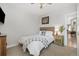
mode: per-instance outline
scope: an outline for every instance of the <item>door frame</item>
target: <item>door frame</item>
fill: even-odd
[[[64,42],[64,46],[68,46],[68,39],[67,28],[68,30],[67,26],[69,19],[71,19],[76,18],[76,22],[77,20],[77,12],[71,12],[73,13],[69,13],[65,15],[65,29]],[[77,25],[76,28],[77,29]],[[78,30],[76,30],[76,31],[77,31]]]

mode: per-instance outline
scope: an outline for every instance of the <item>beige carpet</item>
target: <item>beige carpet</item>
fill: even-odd
[[[76,56],[77,54],[77,49],[75,48],[64,47],[53,44],[52,44],[47,48],[42,50],[40,56]],[[7,49],[7,56],[29,56],[29,53],[27,51],[24,53],[21,47],[17,46],[15,47],[14,47]]]

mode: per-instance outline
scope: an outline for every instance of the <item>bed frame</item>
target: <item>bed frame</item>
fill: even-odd
[[[55,27],[40,27],[40,31],[52,31],[53,32],[53,36],[55,32]]]

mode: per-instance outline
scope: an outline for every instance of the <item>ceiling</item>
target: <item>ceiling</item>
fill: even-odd
[[[30,4],[24,4],[28,6],[27,7],[25,6],[30,12],[34,14],[38,14],[39,15],[40,14],[41,15],[49,13],[53,12],[51,13],[57,14],[68,13],[76,10],[76,4],[72,3],[53,3],[53,4],[44,8],[40,9],[39,5],[37,4],[32,5]]]
[[[52,12],[53,14],[63,14],[63,13],[68,13],[76,10],[76,4],[75,3],[53,3],[52,5],[48,6],[47,7],[40,9],[39,5],[38,5],[38,3],[35,4],[30,4],[30,3],[10,3],[9,5],[7,2],[6,4],[4,3],[4,4],[0,4],[1,5],[11,8],[10,7],[13,7],[13,8],[16,7],[17,8],[18,7],[18,8],[21,8],[21,10],[27,11],[26,12],[30,13],[30,14],[34,14],[34,15],[43,15],[48,13],[51,13]],[[19,10],[20,10],[20,9]]]

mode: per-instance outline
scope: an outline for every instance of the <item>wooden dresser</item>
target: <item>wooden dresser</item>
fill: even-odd
[[[6,56],[6,35],[0,35],[0,56]]]

